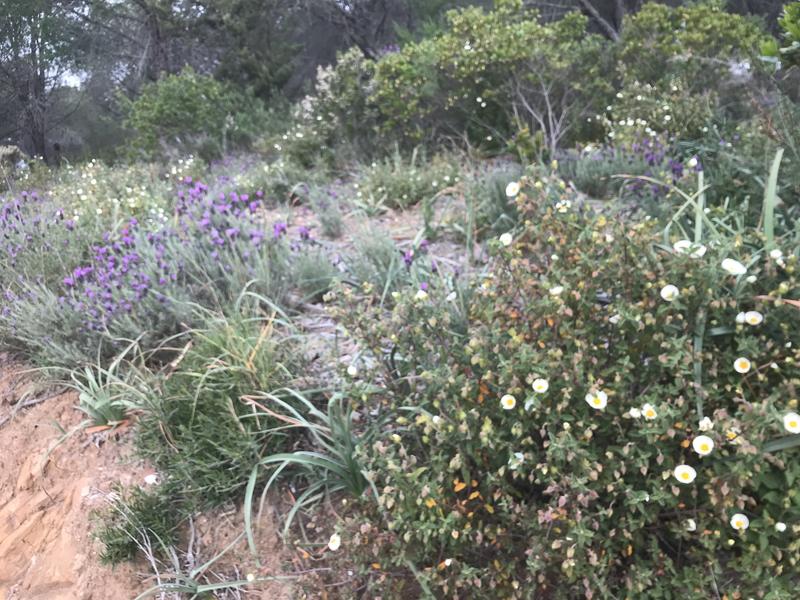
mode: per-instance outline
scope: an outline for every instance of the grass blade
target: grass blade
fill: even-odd
[[[770,171],[764,197],[764,212],[763,223],[767,250],[774,248],[774,212],[778,201],[777,192],[778,175],[784,150],[781,147],[776,153]]]

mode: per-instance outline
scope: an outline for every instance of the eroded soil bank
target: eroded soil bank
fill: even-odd
[[[116,485],[141,485],[153,470],[134,455],[129,427],[113,432],[88,433],[78,427],[84,417],[75,407],[75,393],[38,390],[23,368],[0,354],[0,600],[115,600],[132,599],[158,582],[146,561],[111,568],[100,563],[101,544],[92,536],[93,513],[105,507]],[[217,564],[210,578],[233,579],[250,572],[264,576],[279,575],[283,557],[270,510],[259,527],[258,543],[262,559],[260,568],[255,566],[244,542]],[[196,564],[201,564],[229,545],[242,529],[241,509],[229,508],[201,516],[194,522],[191,542]],[[290,581],[275,581],[247,591],[245,597],[235,592],[233,596],[279,600],[292,598]],[[162,572],[166,581],[170,573]]]

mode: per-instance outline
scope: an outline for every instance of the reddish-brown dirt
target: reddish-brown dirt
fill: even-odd
[[[145,561],[110,568],[99,563],[101,544],[92,537],[93,512],[104,508],[115,485],[143,485],[146,476],[154,472],[134,456],[129,431],[89,434],[77,428],[84,416],[75,407],[75,393],[61,393],[31,404],[32,379],[20,373],[21,368],[10,364],[0,354],[0,600],[85,600],[132,599],[157,582]],[[262,562],[261,569],[255,566],[243,541],[206,573],[209,581],[230,580],[252,573],[262,576],[279,575],[283,556],[270,514],[260,525],[258,538]],[[195,520],[192,548],[195,564],[202,564],[228,545],[242,530],[242,510],[217,510]],[[272,582],[244,592],[243,597],[282,600],[291,598],[289,583]],[[63,439],[63,430],[73,434]]]
[[[0,597],[9,600],[105,600],[109,598],[132,598],[131,592],[139,587],[134,568],[128,566],[111,569],[100,565],[98,560],[99,546],[91,537],[90,513],[106,503],[106,496],[115,482],[130,483],[145,476],[146,467],[132,459],[128,443],[77,432],[57,445],[62,435],[57,426],[69,431],[82,421],[81,414],[74,409],[76,399],[73,393],[64,393],[12,414],[15,405],[30,387],[29,378],[19,376],[19,369],[0,364],[0,419],[11,417],[0,428]]]

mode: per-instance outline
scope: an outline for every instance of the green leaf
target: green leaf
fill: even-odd
[[[708,335],[712,337],[719,336],[727,335],[735,333],[735,328],[730,326],[719,326],[709,329]]]
[[[779,170],[784,150],[782,148],[777,151],[771,167],[767,185],[765,189],[764,204],[764,233],[766,241],[766,247],[769,251],[774,245],[774,211],[778,201],[777,192],[777,183]]]
[[[800,446],[800,434],[796,434],[788,436],[771,441],[765,444],[762,449],[763,452],[774,452],[788,449]]]

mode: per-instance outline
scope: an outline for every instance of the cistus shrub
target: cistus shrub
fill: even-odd
[[[95,159],[79,165],[68,165],[53,174],[54,180],[47,187],[47,195],[63,209],[67,217],[75,221],[98,221],[111,227],[128,217],[136,217],[141,220],[163,221],[169,210],[170,199],[174,196],[175,185],[186,176],[196,176],[203,166],[201,162],[188,157],[167,165],[141,162],[111,166]]]
[[[606,108],[605,112],[594,117],[593,122],[604,129],[608,138],[614,141],[629,143],[646,136],[676,137],[682,139],[696,139],[702,136],[705,129],[721,116],[719,96],[713,88],[699,92],[690,90],[685,80],[678,78],[662,79],[654,84],[635,81],[624,86],[617,92],[613,101]]]
[[[293,110],[293,126],[274,141],[273,148],[285,155],[287,159],[305,167],[311,167],[315,165],[330,166],[343,163],[344,154],[349,158],[371,155],[381,148],[378,133],[378,112],[369,98],[373,87],[375,63],[365,58],[362,52],[354,47],[347,51],[339,54],[335,66],[318,67],[313,91],[299,102]]]
[[[368,411],[373,407],[393,422],[380,439],[360,451],[380,497],[363,501],[342,527],[341,538],[352,566],[364,564],[362,581],[374,595],[414,598],[425,590],[433,597],[484,598],[693,598],[724,597],[792,598],[800,584],[800,442],[796,392],[800,334],[797,238],[786,237],[767,250],[759,231],[742,226],[738,214],[708,220],[700,243],[679,239],[676,226],[665,231],[652,220],[629,224],[584,210],[574,196],[569,203],[558,179],[523,177],[517,199],[521,228],[492,241],[493,264],[475,283],[473,297],[459,310],[460,297],[434,284],[422,295],[411,290],[397,295],[392,309],[350,306],[338,313],[350,334],[371,350],[373,368],[359,373],[373,387],[356,385]],[[465,314],[465,326],[453,326]]]

